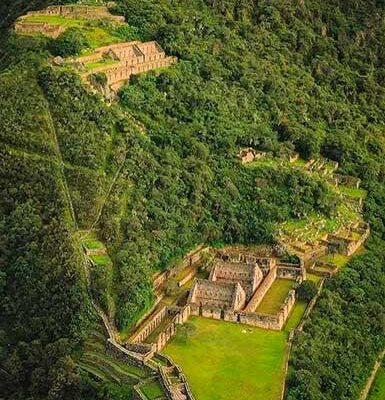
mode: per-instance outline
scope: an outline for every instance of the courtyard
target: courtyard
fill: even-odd
[[[287,352],[287,340],[289,331],[297,326],[305,310],[305,305],[297,302],[284,330],[280,331],[272,331],[229,322],[220,321],[198,317],[191,317],[186,325],[180,327],[177,333],[162,351],[170,357],[182,368],[188,380],[196,400],[245,400],[249,399],[260,400],[279,400],[284,379],[284,368]]]

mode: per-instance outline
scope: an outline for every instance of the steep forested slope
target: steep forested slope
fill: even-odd
[[[82,264],[74,234],[76,230],[99,227],[114,262],[113,297],[117,305],[116,321],[119,328],[127,328],[151,305],[151,274],[171,264],[196,243],[274,242],[275,223],[314,212],[332,215],[336,201],[322,182],[296,171],[242,167],[236,158],[239,148],[250,145],[283,157],[295,149],[305,158],[322,155],[340,162],[343,171],[363,178],[369,193],[365,212],[376,237],[367,253],[340,277],[330,282],[311,323],[295,345],[289,388],[290,399],[332,399],[337,386],[339,399],[354,399],[381,345],[385,304],[376,300],[384,287],[382,259],[384,232],[384,110],[385,106],[383,49],[385,28],[384,9],[381,1],[264,1],[118,0],[117,8],[142,40],[158,40],[168,53],[178,56],[180,62],[168,70],[136,77],[120,93],[120,103],[108,108],[99,96],[90,94],[74,71],[50,67],[49,62],[49,39],[11,36],[2,47],[0,102],[0,250],[1,263],[0,288],[1,392],[8,398],[77,398],[87,395],[68,355],[81,339],[86,317],[87,299],[81,274]],[[21,2],[1,13],[6,22],[29,2]],[[344,358],[347,345],[353,349]]]

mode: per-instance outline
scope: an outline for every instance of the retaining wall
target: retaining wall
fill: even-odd
[[[245,312],[253,312],[258,306],[267,292],[268,291],[275,280],[277,276],[277,267],[275,264],[270,270],[269,272],[255,292],[247,305],[245,309]]]

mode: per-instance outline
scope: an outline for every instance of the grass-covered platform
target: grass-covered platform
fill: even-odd
[[[94,48],[124,41],[124,39],[119,34],[119,30],[120,24],[115,23],[113,22],[97,21],[79,18],[74,18],[66,16],[48,15],[32,15],[25,18],[23,21],[27,23],[46,23],[51,25],[62,26],[66,28],[78,28],[86,37],[91,48]]]
[[[283,304],[285,299],[290,291],[293,287],[293,281],[285,279],[276,279],[266,294],[258,307],[257,306],[256,312],[267,314],[277,314]]]
[[[196,400],[279,400],[284,379],[284,365],[287,354],[287,342],[288,332],[298,324],[305,309],[305,305],[300,303],[296,305],[285,329],[280,332],[271,331],[239,324],[196,317],[191,318],[187,325],[180,328],[177,334],[164,349],[164,353],[172,357],[175,362],[181,366],[188,379]]]

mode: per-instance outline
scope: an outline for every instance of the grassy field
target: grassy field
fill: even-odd
[[[385,368],[383,365],[379,370],[376,377],[374,384],[369,394],[368,400],[384,400],[385,398]]]
[[[114,43],[120,42],[123,40],[108,31],[110,30],[100,26],[97,22],[84,19],[78,19],[67,17],[57,16],[38,15],[34,16],[30,16],[24,19],[25,22],[46,23],[54,25],[58,25],[63,26],[67,28],[76,27],[80,29],[84,33],[88,40],[90,47],[94,48]]]
[[[262,301],[258,307],[256,311],[260,313],[271,314],[277,314],[279,311],[288,293],[292,289],[294,281],[283,279],[276,279],[264,297]]]
[[[183,327],[165,348],[163,352],[172,357],[175,362],[181,366],[189,381],[196,400],[279,400],[284,376],[283,368],[286,354],[288,332],[298,324],[305,309],[305,305],[300,303],[296,305],[285,329],[280,332],[276,332],[233,323],[196,317],[191,318],[187,327]]]
[[[327,254],[327,255],[320,258],[320,262],[321,261],[334,264],[339,268],[341,268],[347,264],[350,259],[348,256],[340,254]]]
[[[96,232],[92,231],[91,231],[81,238],[82,244],[88,249],[103,249],[104,247],[103,243],[98,239]]]
[[[161,384],[157,381],[149,383],[148,383],[141,386],[140,389],[149,400],[157,399],[160,397],[164,398],[164,393],[160,385]]]
[[[87,69],[88,70],[92,70],[103,67],[109,67],[115,64],[118,64],[118,61],[114,60],[102,60],[100,61],[87,63],[85,66]]]
[[[367,194],[366,190],[359,188],[354,188],[343,186],[339,186],[339,188],[340,192],[350,197],[357,198],[365,198]]]
[[[313,282],[317,284],[321,279],[321,277],[315,274],[309,273],[306,274],[307,280],[308,280]]]
[[[101,265],[107,266],[112,264],[112,262],[108,255],[92,255],[94,256],[90,256],[90,257],[96,264]]]

